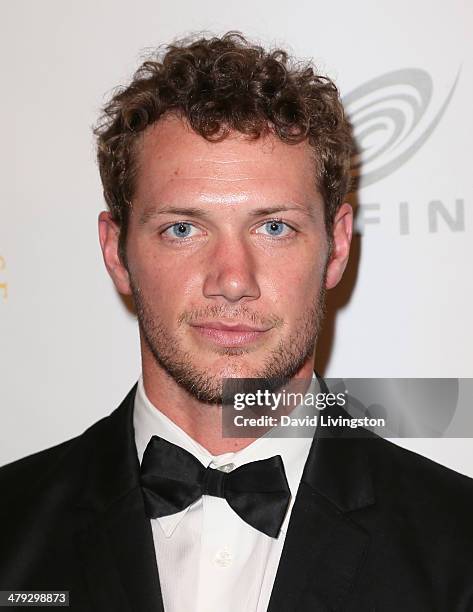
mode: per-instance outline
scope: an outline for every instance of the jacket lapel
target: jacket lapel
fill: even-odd
[[[152,533],[150,522],[145,513],[139,479],[139,465],[133,435],[133,406],[136,387],[131,391],[117,410],[86,433],[92,437],[90,446],[92,454],[88,463],[88,472],[78,505],[87,512],[90,518],[87,525],[78,538],[77,544],[83,564],[84,575],[94,607],[101,612],[130,612],[135,609],[144,612],[163,612],[163,607]]]
[[[269,605],[268,612],[297,612],[317,610],[323,612],[342,610],[349,598],[368,548],[369,536],[350,516],[351,512],[370,506],[374,503],[373,485],[365,450],[368,439],[353,437],[353,431],[342,428],[327,429],[319,426],[309,454],[293,508],[284,546]],[[331,416],[349,416],[343,410]]]

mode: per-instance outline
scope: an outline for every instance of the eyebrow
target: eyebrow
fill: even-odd
[[[158,216],[169,214],[190,218],[199,218],[208,219],[211,215],[204,209],[196,207],[167,206],[163,208],[149,207],[144,210],[139,219],[141,225],[145,224]],[[248,212],[253,217],[272,215],[282,212],[295,211],[310,217],[314,216],[312,211],[303,209],[301,206],[289,205],[280,205],[271,207],[259,207]]]
[[[209,216],[205,210],[194,207],[188,207],[168,206],[160,209],[153,207],[146,208],[140,216],[139,221],[140,224],[144,224],[158,216],[168,214],[173,214],[185,217],[191,217],[208,218]]]
[[[302,206],[288,205],[283,206],[265,207],[258,208],[249,212],[253,216],[260,216],[273,215],[280,212],[295,211],[308,216],[312,216],[312,212],[301,207]]]

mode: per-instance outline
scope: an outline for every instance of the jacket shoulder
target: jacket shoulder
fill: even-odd
[[[57,464],[73,445],[79,440],[80,435],[43,450],[34,453],[4,465],[0,469],[0,490],[3,492],[8,491],[8,484],[17,483],[19,479],[25,479],[25,482],[29,481],[46,472],[53,466]]]
[[[371,463],[377,490],[380,494],[380,498],[387,511],[393,509],[408,522],[415,519],[419,531],[434,529],[443,533],[457,534],[458,539],[464,539],[469,534],[473,540],[473,524],[471,520],[473,509],[473,479],[457,472],[417,453],[399,446],[388,440],[379,439],[372,450],[373,454]]]
[[[427,489],[432,486],[438,494],[439,487],[473,496],[473,479],[420,454],[400,446],[388,440],[380,439],[375,459],[380,462],[384,469],[390,472],[395,470],[400,481],[415,481],[418,486],[423,486]]]
[[[107,451],[110,435],[121,429],[132,404],[134,396],[135,386],[121,403],[113,412],[94,423],[81,434],[51,447],[29,455],[0,467],[0,491],[3,501],[2,508],[11,514],[12,509],[22,506],[23,502],[30,499],[36,494],[42,495],[52,487],[59,487],[70,493],[80,485],[87,470],[87,466],[90,456],[97,456],[97,449],[103,448],[103,454]]]
[[[83,471],[84,462],[87,456],[91,438],[95,437],[94,433],[99,429],[105,419],[101,419],[81,434],[58,444],[19,459],[0,467],[0,490],[3,502],[2,507],[10,516],[17,508],[21,508],[25,501],[35,497],[38,493],[43,494],[54,483],[78,482],[76,476]]]

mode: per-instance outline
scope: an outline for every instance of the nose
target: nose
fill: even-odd
[[[260,298],[260,289],[256,277],[256,262],[254,254],[251,250],[251,245],[247,244],[238,236],[228,237],[224,240],[220,240],[208,254],[205,278],[203,288],[204,297],[215,299],[220,298],[230,303],[234,303],[256,299]]]

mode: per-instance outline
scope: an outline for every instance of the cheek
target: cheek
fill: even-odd
[[[294,259],[282,266],[272,266],[262,270],[261,279],[262,297],[265,298],[283,314],[296,318],[301,312],[306,310],[314,301],[314,296],[320,292],[323,282],[324,262],[315,257],[306,260],[302,258]]]
[[[153,307],[164,311],[179,312],[185,305],[188,297],[195,296],[202,286],[203,280],[202,274],[186,261],[181,265],[175,259],[154,253],[150,250],[146,251],[144,249],[140,252],[135,251],[130,262],[130,271],[134,282],[141,290]]]
[[[278,294],[278,298],[291,303],[294,309],[298,309],[298,300],[305,302],[313,302],[314,295],[318,294],[323,284],[328,255],[328,244],[326,234],[318,231],[311,234],[307,234],[297,243],[297,247],[283,256],[279,262],[265,266],[263,274],[272,279],[273,285]]]

